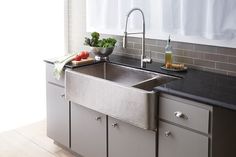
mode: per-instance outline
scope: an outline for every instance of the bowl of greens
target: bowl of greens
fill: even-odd
[[[99,60],[108,59],[108,56],[113,52],[116,42],[117,42],[116,39],[112,38],[108,38],[98,39],[100,38],[100,34],[96,32],[92,32],[94,33],[91,33],[91,38],[85,38],[85,45],[86,45],[90,46],[91,50],[91,52],[95,55],[95,59]]]

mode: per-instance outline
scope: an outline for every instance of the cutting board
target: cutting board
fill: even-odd
[[[94,61],[94,59],[90,57],[89,58],[80,60],[81,61],[71,61],[72,65],[80,66],[93,63]]]
[[[81,61],[75,61],[77,62],[72,61],[70,62],[66,65],[64,66],[68,68],[72,68],[72,69],[77,67],[85,65],[92,64],[95,62],[95,59],[90,57],[86,59],[82,59]]]

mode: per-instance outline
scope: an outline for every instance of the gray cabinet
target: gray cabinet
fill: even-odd
[[[71,103],[71,149],[84,157],[106,157],[107,153],[107,125],[106,127],[107,122],[106,115],[97,112],[74,103]]]
[[[53,75],[53,64],[47,63],[46,66],[46,91],[47,111],[47,136],[51,138],[58,143],[59,143],[64,146],[69,148],[70,147],[69,136],[69,110],[70,106],[69,102],[65,100],[64,81],[64,73],[62,76],[60,80],[55,79]]]
[[[65,100],[64,95],[64,88],[50,83],[47,83],[46,87],[47,93],[47,135],[54,140],[59,143],[67,147],[69,147],[69,102]]]
[[[210,114],[210,110],[205,108],[202,108],[203,104],[201,106],[196,106],[197,103],[195,101],[193,106],[193,102],[189,103],[185,102],[181,102],[181,100],[174,100],[170,98],[160,97],[159,102],[159,115],[160,119],[166,120],[180,125],[185,127],[199,131],[208,134],[209,132]]]
[[[163,122],[159,122],[159,142],[158,147],[159,145],[159,151],[158,156],[161,157],[208,157],[208,142],[209,140],[207,136],[190,131],[186,129],[181,128],[174,125]]]
[[[161,94],[159,100],[159,119],[160,119],[159,123],[158,132],[158,156],[161,157],[210,157],[211,151],[210,142],[211,144],[211,131],[212,133],[210,119],[212,119],[212,107],[199,103],[172,96]]]
[[[142,129],[129,124],[110,117],[108,119],[108,157],[156,157],[156,132]]]

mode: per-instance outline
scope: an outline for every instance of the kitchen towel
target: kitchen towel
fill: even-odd
[[[57,59],[56,60],[54,63],[54,70],[53,74],[55,78],[59,80],[61,76],[64,66],[69,62],[73,60],[73,58],[78,54],[76,53],[72,53],[74,54],[69,54],[64,56]]]

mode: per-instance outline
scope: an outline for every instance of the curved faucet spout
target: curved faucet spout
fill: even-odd
[[[128,13],[126,17],[125,31],[126,33],[127,31],[128,22],[129,16],[130,16],[132,12],[136,11],[140,11],[142,16],[143,29],[145,30],[145,17],[143,11],[139,8],[134,8],[132,9],[128,12]]]
[[[141,62],[141,68],[142,68],[146,67],[146,63],[151,63],[152,59],[151,61],[151,58],[146,58],[145,53],[145,17],[143,11],[139,8],[134,8],[130,10],[127,15],[126,19],[125,28],[123,40],[123,48],[126,48],[127,44],[127,36],[130,34],[142,34],[142,47]],[[140,11],[142,16],[142,32],[130,33],[127,32],[128,23],[129,17],[134,11]]]

